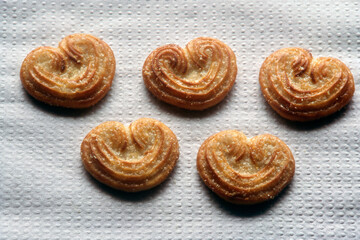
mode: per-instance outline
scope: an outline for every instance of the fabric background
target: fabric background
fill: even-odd
[[[259,68],[266,57],[279,48],[294,46],[310,49],[314,57],[329,56],[338,58],[348,65],[354,76],[356,87],[359,88],[360,66],[360,1],[355,1],[283,1],[159,1],[61,1],[0,1],[0,109],[1,143],[0,166],[0,239],[238,239],[359,239],[360,197],[360,106],[360,94],[356,91],[352,101],[345,109],[325,119],[310,123],[294,123],[283,119],[271,109],[262,96],[258,82]],[[255,206],[245,207],[231,205],[218,198],[202,182],[196,171],[196,157],[198,149],[204,140],[212,134],[227,129],[238,129],[250,137],[265,133],[276,135],[289,145],[296,159],[296,172],[292,183],[275,200]],[[87,133],[103,121],[114,120],[127,124],[141,117],[150,117],[162,121],[174,131],[180,142],[180,158],[174,171],[166,182],[153,190],[135,194],[124,193],[110,189],[94,180],[83,168],[80,157],[80,144]],[[85,110],[72,110],[52,107],[34,100],[22,88],[19,72],[22,61],[29,52],[39,46],[56,46],[64,36],[78,32],[91,34],[102,39],[110,45],[116,57],[116,73],[111,90],[103,100],[93,107]],[[236,54],[238,67],[237,81],[231,92],[221,104],[202,112],[193,112],[180,109],[159,101],[148,92],[142,81],[141,71],[144,60],[152,50],[164,44],[175,43],[182,46],[199,35],[218,38],[230,46]]]

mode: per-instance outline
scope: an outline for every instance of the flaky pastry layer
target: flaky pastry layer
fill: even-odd
[[[225,44],[217,39],[204,37],[200,37],[190,41],[184,49],[176,45],[172,44],[166,45],[158,48],[151,53],[146,60],[143,66],[143,77],[146,87],[159,99],[173,105],[183,108],[193,110],[202,110],[215,105],[223,100],[234,84],[237,72],[236,57],[232,50]]]
[[[253,204],[265,201],[273,198],[290,182],[293,177],[295,169],[295,162],[292,153],[286,144],[278,138],[270,134],[260,135],[249,139],[242,133],[235,130],[226,130],[218,133],[208,138],[200,147],[197,158],[197,168],[200,175],[206,185],[219,196],[225,200],[237,204]]]
[[[157,120],[146,118],[141,118],[132,123],[127,127],[118,122],[112,121],[106,122],[101,124],[90,131],[83,141],[81,147],[81,153],[82,161],[87,171],[95,178],[101,182],[113,188],[129,192],[135,192],[149,189],[154,187],[164,181],[169,175],[173,169],[179,156],[179,147],[177,139],[174,133],[165,125]]]
[[[103,41],[93,36],[86,34],[74,34],[66,37],[60,42],[58,48],[48,47],[40,47],[29,53],[23,62],[20,72],[20,77],[23,85],[27,92],[35,98],[48,104],[58,106],[70,108],[83,108],[91,106],[95,104],[103,98],[110,89],[115,72],[115,57],[110,47]]]
[[[260,70],[259,80],[262,92],[265,98],[272,108],[283,117],[295,121],[309,121],[321,118],[329,115],[339,110],[349,103],[354,93],[355,89],[353,77],[350,71],[346,65],[338,59],[327,57],[323,57],[314,59],[309,51],[299,48],[285,48],[277,51],[270,55],[264,62]]]

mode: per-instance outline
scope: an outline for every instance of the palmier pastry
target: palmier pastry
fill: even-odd
[[[355,89],[353,77],[349,69],[344,63],[337,59],[328,57],[324,57],[313,59],[309,51],[299,48],[285,48],[277,51],[270,55],[264,62],[260,70],[259,80],[264,97],[273,109],[286,119],[297,121],[308,121],[327,116],[339,110],[347,104],[348,104],[352,97]]]
[[[30,95],[39,100],[52,105],[70,108],[83,108],[91,106],[95,104],[103,98],[110,89],[115,72],[115,60],[114,55],[110,47],[103,41],[93,36],[85,34],[74,34],[66,37],[60,42],[58,48],[48,47],[40,47],[29,53],[23,62],[20,72],[20,77],[24,87]]]
[[[129,192],[136,192],[152,188],[164,181],[169,175],[173,169],[179,156],[179,148],[177,139],[174,133],[166,126],[162,123],[156,120],[147,118],[142,118],[125,127],[122,123],[112,121],[106,122],[101,124],[90,131],[83,141],[81,147],[81,153],[82,161],[87,171],[95,178],[99,181],[113,188]]]
[[[219,196],[227,201],[237,204],[253,204],[265,201],[273,198],[290,182],[293,177],[295,169],[295,162],[292,153],[285,143],[278,138],[269,134],[261,135],[249,139],[242,133],[235,130],[227,130],[216,134],[208,138],[200,147],[197,158],[197,168],[200,175],[206,185]]]
[[[146,87],[159,99],[173,105],[183,108],[193,110],[202,110],[215,105],[223,100],[234,84],[237,72],[236,58],[232,50],[225,43],[213,38],[199,37],[189,42],[184,49],[174,44],[166,45],[158,48],[151,53],[146,60],[143,66],[143,77]]]

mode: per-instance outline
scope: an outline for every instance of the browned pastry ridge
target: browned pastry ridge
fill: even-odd
[[[263,95],[272,108],[283,117],[290,120],[299,121],[310,121],[327,116],[339,110],[349,103],[354,93],[355,89],[354,82],[352,74],[346,65],[338,59],[327,57],[322,57],[314,59],[309,51],[299,48],[285,48],[277,51],[270,55],[264,62],[260,70],[259,79]]]
[[[227,94],[231,89],[235,81],[237,72],[236,57],[232,50],[225,44],[217,39],[204,37],[199,37],[189,42],[184,49],[176,45],[172,44],[166,45],[158,48],[151,53],[146,60],[143,66],[143,76],[144,82],[149,91],[161,100],[173,105],[183,108],[193,110],[202,110],[215,105],[224,99]]]
[[[235,130],[226,130],[218,133],[208,138],[200,147],[197,158],[197,168],[200,175],[206,185],[219,196],[225,200],[237,204],[253,204],[265,201],[273,198],[290,182],[293,177],[295,169],[295,162],[292,153],[286,144],[278,138],[270,134],[260,135],[249,139],[242,133]]]
[[[40,47],[29,53],[23,62],[20,72],[20,77],[23,85],[27,92],[35,98],[48,104],[58,106],[70,108],[85,108],[94,105],[103,98],[110,89],[115,72],[115,57],[110,47],[103,41],[93,36],[86,34],[74,34],[66,37],[60,42],[58,48],[48,47]]]
[[[99,181],[113,188],[129,192],[136,192],[152,188],[164,181],[169,175],[173,169],[179,156],[179,147],[177,139],[174,133],[165,125],[157,120],[146,118],[141,118],[126,127],[119,122],[111,121],[103,123],[91,130],[84,139],[81,146],[81,156],[84,166],[89,173]]]

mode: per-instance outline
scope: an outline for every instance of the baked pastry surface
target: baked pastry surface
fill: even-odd
[[[141,118],[132,123],[127,127],[118,122],[112,121],[103,123],[91,130],[84,139],[81,146],[81,156],[84,166],[89,173],[99,181],[113,188],[129,192],[136,192],[152,188],[164,181],[172,171],[176,163],[179,156],[179,147],[177,139],[174,133],[165,125],[157,120],[146,118]]]
[[[115,72],[115,60],[114,55],[110,47],[103,41],[93,36],[86,34],[74,34],[66,37],[60,42],[58,48],[48,47],[39,47],[28,54],[22,64],[20,72],[20,77],[23,85],[27,92],[35,98],[48,104],[58,106],[70,108],[85,108],[94,105],[103,98],[110,89]]]
[[[283,117],[295,121],[308,121],[327,116],[339,110],[349,103],[354,93],[355,88],[352,74],[346,65],[338,59],[327,57],[322,57],[314,59],[309,51],[301,48],[285,48],[277,51],[270,55],[264,62],[260,70],[259,79],[263,95],[272,108]]]
[[[193,110],[202,110],[215,105],[223,100],[234,84],[237,72],[236,57],[232,50],[225,44],[217,39],[205,37],[199,37],[189,42],[184,49],[175,44],[171,44],[160,47],[155,50],[149,55],[144,64],[142,73],[145,85],[157,98],[170,104],[183,108]]]
[[[217,133],[208,138],[200,147],[197,158],[197,168],[200,175],[206,185],[219,196],[225,200],[237,204],[253,204],[265,201],[273,198],[290,182],[293,177],[295,169],[295,162],[292,153],[286,144],[277,137],[268,134],[256,136],[248,140],[243,133],[235,130],[228,130]]]

